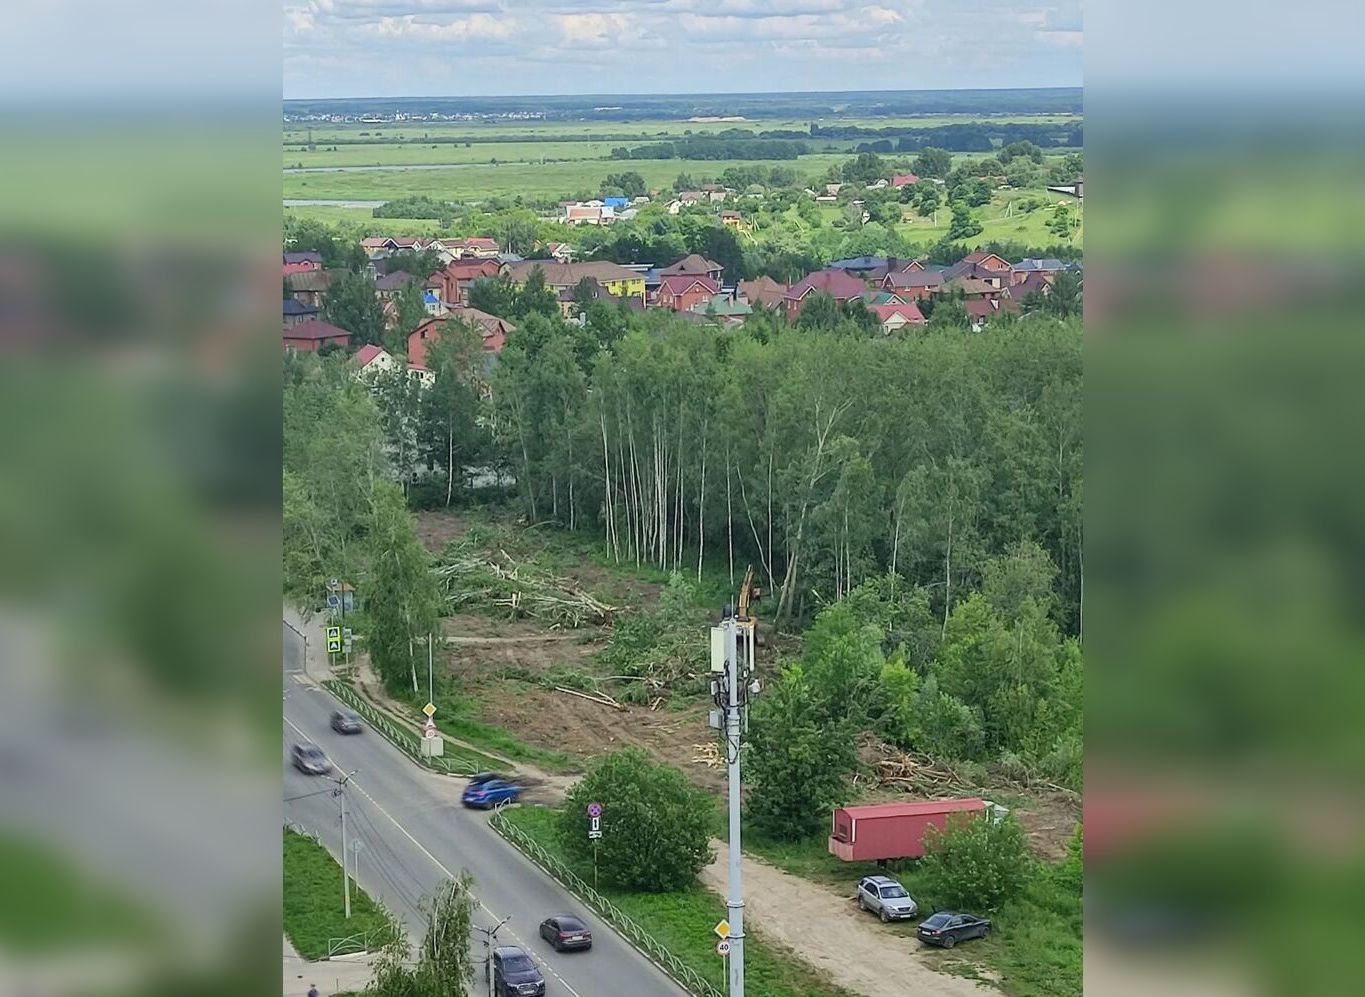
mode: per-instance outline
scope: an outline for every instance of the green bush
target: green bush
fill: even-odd
[[[563,848],[577,861],[592,862],[595,843],[588,839],[587,806],[594,801],[602,804],[602,836],[596,844],[597,865],[602,881],[625,889],[649,892],[663,892],[688,887],[712,857],[709,845],[712,798],[691,785],[680,771],[668,765],[653,763],[642,749],[631,747],[601,757],[579,783],[570,790],[556,821]]]
[[[997,821],[988,817],[973,817],[952,821],[944,833],[932,828],[926,838],[926,855],[920,864],[935,902],[942,907],[972,910],[997,910],[1003,902],[1020,893],[1032,873],[1033,861],[1029,855],[1022,827],[1012,815]]]

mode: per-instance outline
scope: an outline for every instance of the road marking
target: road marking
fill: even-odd
[[[452,880],[458,878],[402,825],[370,796],[354,779],[348,781],[348,785],[352,786],[359,792],[441,871]],[[527,955],[539,963],[575,997],[583,997],[546,962],[532,950],[530,946],[511,929],[507,929],[509,933]],[[481,909],[495,922],[502,920],[480,900],[477,894],[471,893]],[[285,716],[284,721],[306,741],[310,740],[307,734]],[[324,751],[324,755],[339,770],[341,769]]]

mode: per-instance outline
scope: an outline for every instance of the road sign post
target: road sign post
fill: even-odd
[[[342,629],[340,626],[328,626],[326,630],[327,649],[330,654],[339,653],[343,650]]]
[[[603,811],[602,805],[595,801],[588,804],[587,811],[589,819],[588,837],[593,843],[593,854],[594,890],[598,889],[598,843],[602,836],[601,816]]]

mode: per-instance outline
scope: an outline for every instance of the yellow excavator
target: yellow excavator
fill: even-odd
[[[756,620],[750,613],[750,603],[762,601],[763,590],[754,584],[754,572],[751,564],[746,569],[739,593],[736,617],[736,621],[742,630],[747,630],[752,636],[752,647],[763,646],[763,642],[758,634]]]

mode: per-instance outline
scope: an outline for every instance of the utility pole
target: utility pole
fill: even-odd
[[[349,919],[351,914],[349,863],[349,851],[347,835],[345,785],[355,772],[350,772],[338,780],[338,788],[334,792],[339,802],[341,826],[342,846],[343,893],[345,918]]]
[[[741,624],[734,606],[727,606],[721,626],[712,630],[712,671],[715,676],[711,684],[714,700],[721,709],[713,712],[712,725],[723,730],[728,777],[728,824],[729,894],[727,901],[729,953],[729,997],[744,997],[744,947],[741,830],[740,820],[741,784],[740,751],[749,696],[758,692],[758,682],[750,682],[753,665],[752,621],[746,618]],[[744,655],[742,660],[740,632],[744,628]]]

